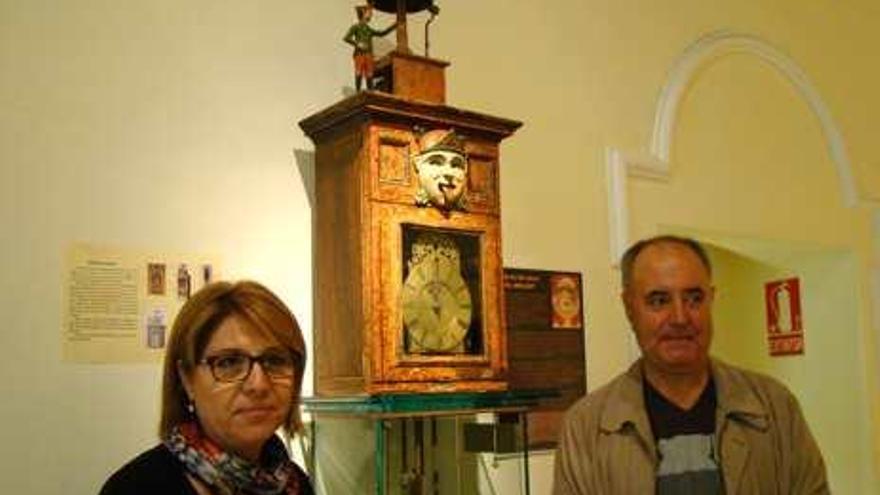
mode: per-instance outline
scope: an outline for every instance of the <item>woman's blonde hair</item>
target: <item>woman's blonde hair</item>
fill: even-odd
[[[301,330],[293,314],[277,296],[261,284],[251,281],[228,282],[222,281],[206,285],[189,299],[182,307],[174,322],[165,355],[163,376],[161,414],[159,429],[160,438],[166,438],[175,426],[192,419],[192,415],[187,409],[189,400],[182,383],[179,369],[189,374],[203,357],[204,351],[215,330],[229,317],[239,318],[265,337],[275,341],[292,352],[296,362],[290,414],[283,427],[288,436],[296,433],[302,426],[299,410],[300,395],[306,358],[305,344]]]

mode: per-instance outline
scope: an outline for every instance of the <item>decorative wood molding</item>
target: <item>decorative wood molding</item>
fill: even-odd
[[[624,160],[621,151],[609,147],[606,151],[606,181],[607,187],[610,253],[612,266],[617,267],[621,256],[625,249],[629,238],[628,225],[628,209],[626,189],[626,174],[627,164]]]
[[[870,299],[872,303],[871,312],[872,313],[871,324],[872,330],[874,334],[874,349],[875,376],[880,376],[880,343],[880,263],[875,259],[872,260],[870,289],[871,293]],[[875,237],[880,230],[880,210],[875,209],[872,213],[872,230]],[[866,360],[863,356],[861,361],[866,362]],[[880,388],[880,382],[877,387]]]
[[[858,203],[859,199],[844,141],[841,133],[822,97],[805,73],[790,57],[757,36],[723,30],[707,34],[685,49],[673,65],[662,90],[656,108],[649,155],[626,153],[610,147],[606,153],[606,170],[608,182],[608,198],[610,237],[610,252],[613,266],[617,267],[621,255],[629,244],[626,187],[626,177],[630,176],[653,180],[668,180],[670,173],[670,151],[679,109],[685,91],[701,68],[719,58],[732,53],[745,53],[755,55],[777,69],[797,90],[817,118],[823,131],[830,156],[837,171],[844,206],[853,207]]]

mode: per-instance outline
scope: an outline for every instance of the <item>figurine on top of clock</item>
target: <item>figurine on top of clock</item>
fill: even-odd
[[[447,212],[454,209],[465,210],[465,192],[467,184],[468,162],[463,138],[452,129],[439,129],[425,132],[419,136],[417,150],[412,159],[419,181],[420,188],[416,195],[416,204],[420,206],[433,205],[442,211]]]
[[[373,8],[371,3],[355,6],[358,22],[350,27],[343,40],[354,47],[353,57],[355,72],[355,85],[357,90],[361,91],[362,81],[366,82],[366,89],[372,89],[372,82],[375,66],[373,47],[373,38],[377,36],[384,36],[395,30],[397,22],[382,30],[377,30],[371,27],[369,23],[372,18]]]

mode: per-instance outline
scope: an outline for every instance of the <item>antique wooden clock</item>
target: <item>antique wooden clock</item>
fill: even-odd
[[[445,104],[444,62],[411,54],[399,45],[397,50],[377,63],[377,90],[360,92],[299,122],[301,127],[315,144],[315,199],[313,223],[315,338],[315,393],[320,396],[417,392],[454,392],[505,390],[507,370],[501,253],[499,178],[499,144],[520,126],[519,122],[450,107]],[[419,2],[408,2],[410,12],[419,7]]]

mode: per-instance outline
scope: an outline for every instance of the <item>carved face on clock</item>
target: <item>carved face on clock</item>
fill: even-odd
[[[420,189],[415,202],[421,206],[431,204],[443,210],[462,209],[467,180],[468,164],[462,139],[452,130],[433,130],[422,135],[419,140],[419,152],[412,158],[419,178]]]

